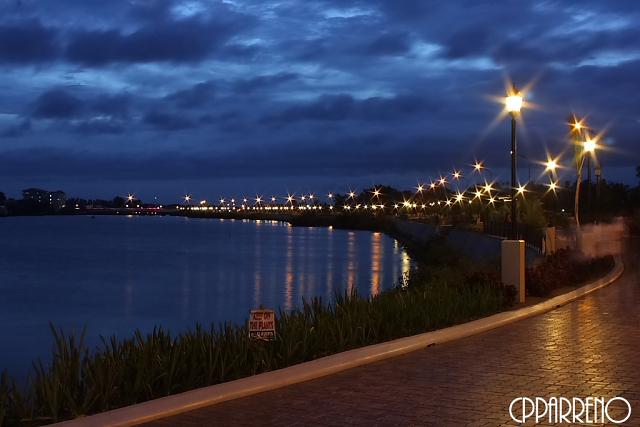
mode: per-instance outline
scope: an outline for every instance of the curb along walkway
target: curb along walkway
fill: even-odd
[[[146,426],[267,425],[478,425],[518,425],[509,420],[508,405],[517,396],[611,397],[623,396],[632,404],[632,416],[626,425],[637,425],[640,418],[640,371],[637,367],[640,345],[640,243],[636,238],[633,250],[625,257],[625,272],[615,285],[607,287],[553,311],[477,335],[349,370],[326,377],[222,403],[151,422]]]

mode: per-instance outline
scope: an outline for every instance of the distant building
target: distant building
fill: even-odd
[[[28,200],[34,202],[38,204],[45,204],[45,201],[48,205],[48,199],[49,193],[48,191],[36,188],[29,188],[22,191],[23,197],[24,200]]]
[[[23,199],[31,201],[39,205],[47,206],[55,210],[59,210],[65,207],[66,199],[65,193],[59,190],[51,192],[46,190],[35,188],[29,188],[22,191]]]
[[[58,191],[50,192],[49,195],[49,206],[50,206],[55,210],[59,210],[65,207],[66,201],[66,196],[64,192],[59,190]]]

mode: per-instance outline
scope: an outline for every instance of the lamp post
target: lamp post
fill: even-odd
[[[602,168],[600,164],[597,164],[595,168],[596,184],[596,222],[599,218],[600,214],[600,202],[601,186],[601,182]]]
[[[516,117],[521,110],[523,98],[514,85],[511,93],[509,93],[505,100],[506,111],[511,115],[511,224],[512,228],[511,233],[511,238],[516,241],[517,237],[517,202],[516,198],[517,174],[517,166],[516,159],[517,155],[516,130]]]
[[[591,215],[591,158],[595,151],[596,147],[596,143],[593,139],[589,138],[584,142],[584,152],[587,157],[587,211],[588,215]]]

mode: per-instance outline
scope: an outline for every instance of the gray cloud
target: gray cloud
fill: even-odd
[[[39,19],[27,19],[0,23],[0,61],[1,65],[14,64],[32,65],[54,60],[58,54],[59,46],[57,42],[58,38],[58,33],[56,29],[43,25]]]
[[[502,107],[490,99],[502,93],[506,76],[522,86],[537,78],[528,99],[538,107],[524,111],[520,137],[522,152],[533,159],[544,156],[545,146],[557,153],[567,148],[565,118],[572,112],[588,116],[594,128],[607,131],[607,140],[616,146],[606,153],[605,163],[631,166],[640,161],[636,147],[640,124],[640,102],[633,94],[640,92],[640,31],[636,23],[640,15],[635,1],[542,2],[529,0],[515,2],[391,0],[320,0],[316,2],[238,2],[163,0],[106,3],[96,0],[62,0],[54,2],[25,1],[0,3],[0,64],[3,70],[0,103],[0,158],[14,163],[0,173],[26,177],[42,169],[52,176],[73,174],[96,180],[101,174],[145,179],[149,176],[179,178],[260,176],[267,183],[270,176],[335,175],[405,173],[413,183],[416,174],[448,169],[475,156],[506,165],[504,145],[508,128],[503,122],[492,125]]]

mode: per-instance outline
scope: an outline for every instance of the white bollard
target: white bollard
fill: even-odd
[[[514,286],[518,294],[518,300],[520,304],[525,302],[525,240],[503,240],[501,243],[501,278],[504,285]]]

